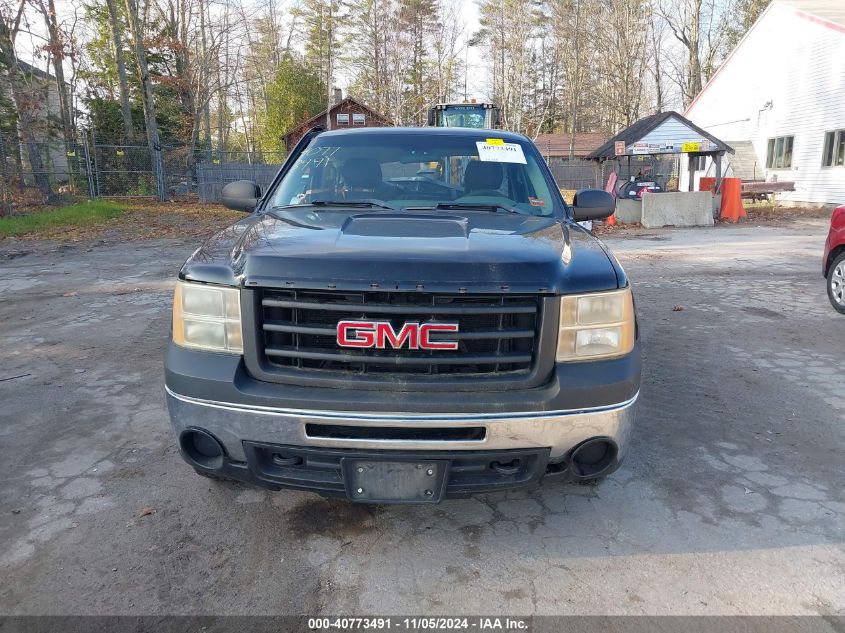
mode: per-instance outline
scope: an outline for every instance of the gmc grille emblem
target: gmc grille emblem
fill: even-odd
[[[389,346],[395,349],[406,347],[413,350],[458,350],[458,341],[431,340],[431,334],[435,332],[459,332],[459,325],[455,323],[405,323],[398,332],[393,327],[391,323],[386,321],[340,321],[337,325],[337,344],[342,347],[355,348],[368,348],[385,349]]]

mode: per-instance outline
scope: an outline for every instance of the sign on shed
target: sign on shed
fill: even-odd
[[[665,112],[649,116],[639,120],[618,134],[603,145],[589,154],[588,158],[602,160],[631,156],[672,154],[695,154],[699,153],[714,154],[732,150],[729,146],[675,112]]]

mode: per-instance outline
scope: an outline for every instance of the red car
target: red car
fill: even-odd
[[[831,224],[825,246],[823,261],[823,272],[827,280],[827,290],[829,298],[833,306],[838,312],[845,314],[845,205],[835,208],[831,218]]]

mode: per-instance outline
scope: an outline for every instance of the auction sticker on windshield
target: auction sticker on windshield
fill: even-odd
[[[487,139],[487,141],[476,141],[480,161],[488,162],[517,163],[526,164],[526,159],[524,155],[522,147],[517,143],[505,143],[498,139]]]

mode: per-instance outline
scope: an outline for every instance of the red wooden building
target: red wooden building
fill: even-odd
[[[384,115],[370,108],[354,98],[346,97],[333,105],[329,113],[330,117],[328,123],[325,110],[289,130],[284,136],[286,148],[290,151],[307,131],[316,126],[320,125],[328,129],[341,129],[363,127],[391,127],[395,124]]]

